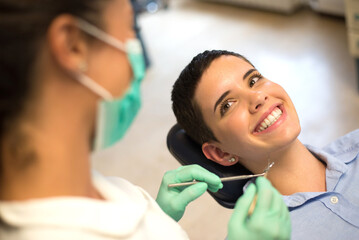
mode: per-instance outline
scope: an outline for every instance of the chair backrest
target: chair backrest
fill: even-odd
[[[171,154],[183,165],[197,164],[212,172],[216,174],[220,177],[226,177],[240,175],[253,174],[239,163],[228,167],[220,165],[206,158],[202,152],[201,146],[191,139],[179,125],[175,124],[170,130],[167,136],[167,146]],[[222,206],[228,208],[234,208],[235,204],[237,200],[243,193],[243,189],[244,185],[249,181],[247,180],[236,180],[238,181],[223,182],[223,188],[215,193],[208,191],[213,198]]]

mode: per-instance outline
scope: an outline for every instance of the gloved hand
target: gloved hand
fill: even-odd
[[[204,193],[208,189],[213,192],[215,192],[219,189],[223,187],[223,185],[219,177],[198,165],[189,165],[187,166],[182,166],[177,169],[166,172],[163,178],[156,200],[159,205],[165,213],[171,217],[176,221],[179,221],[182,217],[184,213],[186,206],[192,201],[196,199]],[[187,182],[193,180],[202,181],[196,184],[184,187],[176,187],[168,188],[168,184]]]
[[[258,239],[267,240],[280,239],[278,240],[290,239],[291,233],[291,227],[290,216],[287,208],[278,192],[270,183],[267,179],[261,177],[256,180],[256,185],[251,184],[237,202],[228,225],[228,240],[246,239],[251,240]],[[253,200],[257,193],[257,201],[253,212],[251,216],[248,216],[248,211]]]

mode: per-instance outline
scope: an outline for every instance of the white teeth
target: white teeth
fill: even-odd
[[[275,118],[278,117],[279,113],[278,114],[277,110],[274,110],[271,115],[273,115]]]
[[[263,120],[259,129],[258,132],[260,132],[264,130],[270,126],[274,123],[275,123],[278,118],[282,115],[282,111],[278,108],[275,108],[267,117],[267,118]]]
[[[275,118],[274,116],[270,114],[269,116],[268,114],[267,120],[268,118],[270,122],[272,122],[276,119]]]

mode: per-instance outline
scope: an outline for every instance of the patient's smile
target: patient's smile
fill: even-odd
[[[268,132],[278,125],[279,125],[281,121],[277,122],[280,119],[283,114],[283,110],[280,108],[283,108],[283,106],[275,106],[273,110],[270,110],[264,114],[263,115],[261,119],[262,119],[256,127],[254,133],[258,133],[263,132],[263,131]],[[277,123],[278,122],[278,124],[274,124]]]
[[[259,132],[260,132],[266,129],[270,126],[275,122],[276,122],[278,118],[282,115],[282,111],[278,108],[276,108],[272,113],[268,115],[268,117],[264,119],[264,120],[259,128]]]

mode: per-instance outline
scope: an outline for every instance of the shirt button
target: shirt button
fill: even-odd
[[[332,197],[331,197],[330,201],[332,201],[330,202],[334,204],[338,203],[338,197],[334,196]]]

